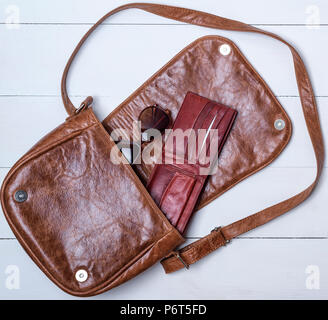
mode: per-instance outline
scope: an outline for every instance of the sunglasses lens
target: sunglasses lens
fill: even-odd
[[[139,117],[139,121],[141,122],[141,131],[144,131],[150,129],[156,129],[160,131],[161,132],[165,130],[169,125],[170,121],[169,115],[164,111],[158,107],[156,106],[150,106],[152,107],[148,107],[142,111]]]

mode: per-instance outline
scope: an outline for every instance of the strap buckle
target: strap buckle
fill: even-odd
[[[189,269],[189,265],[185,262],[177,250],[176,252],[175,250],[174,254],[182,263],[187,270]]]
[[[225,244],[223,245],[226,245],[230,243],[232,241],[230,240],[225,238],[223,233],[221,231],[222,227],[220,226],[218,227],[216,227],[211,230],[211,234],[212,232],[216,232],[220,231],[222,236],[225,241]]]
[[[214,228],[210,231],[212,232],[210,233],[218,231],[223,227],[219,226]]]
[[[77,114],[81,112],[83,110],[89,107],[90,103],[91,105],[93,101],[93,98],[90,96],[88,96],[75,111],[75,114]]]

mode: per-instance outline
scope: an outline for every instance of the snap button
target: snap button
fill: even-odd
[[[275,119],[274,125],[275,129],[279,130],[279,131],[284,129],[285,127],[285,121],[281,119],[277,119],[276,121]]]
[[[16,201],[21,203],[22,202],[26,201],[28,196],[26,191],[22,190],[18,190],[15,194],[14,197]]]
[[[225,56],[230,54],[231,50],[231,49],[230,45],[226,44],[224,44],[220,46],[219,50],[221,54]]]
[[[87,279],[88,278],[88,274],[86,270],[82,269],[78,270],[75,274],[75,277],[78,282],[85,282]]]

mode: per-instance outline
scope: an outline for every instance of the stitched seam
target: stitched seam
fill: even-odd
[[[114,116],[128,104],[132,102],[137,96],[141,94],[148,84],[149,84],[153,81],[165,71],[187,52],[190,48],[197,47],[202,41],[224,41],[229,43],[234,48],[236,53],[241,59],[247,67],[247,69],[255,78],[259,79],[267,95],[272,101],[280,112],[284,115],[288,124],[286,127],[285,133],[276,149],[276,152],[271,154],[271,156],[267,158],[267,160],[257,167],[256,167],[243,177],[238,179],[223,191],[213,195],[199,205],[194,211],[197,211],[205,206],[240,182],[259,171],[268,165],[279,156],[279,155],[286,146],[291,136],[291,122],[289,117],[284,109],[264,80],[249,62],[236,45],[235,43],[228,39],[220,36],[208,36],[202,37],[196,40],[183,49],[151,77],[147,80],[126,99],[103,120],[104,125],[108,128],[107,122],[112,120]]]
[[[174,228],[166,217],[163,213],[158,207],[138,177],[128,162],[126,164],[126,168],[128,173],[132,179],[139,187],[140,192],[141,192],[148,201],[147,201],[149,205],[150,205],[154,212],[163,222],[166,226],[167,228],[171,229],[175,232],[183,239],[182,235],[180,234],[178,230]],[[105,135],[110,143],[117,147],[114,141],[112,141],[110,136],[108,132],[107,132],[102,124],[96,117],[92,112],[92,115],[96,121],[97,121],[100,128],[105,134]],[[119,165],[125,165],[121,163],[120,163]]]

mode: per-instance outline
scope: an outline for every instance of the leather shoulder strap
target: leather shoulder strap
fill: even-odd
[[[63,74],[61,87],[63,102],[67,112],[71,115],[77,111],[67,95],[66,82],[68,71],[73,60],[82,45],[90,34],[106,19],[110,16],[120,11],[131,8],[137,8],[167,18],[191,24],[218,29],[234,31],[252,32],[262,34],[273,38],[288,46],[292,54],[299,94],[307,127],[312,143],[316,158],[317,168],[317,174],[312,184],[304,190],[296,195],[290,198],[222,228],[216,228],[210,234],[175,253],[163,260],[162,264],[166,272],[172,272],[192,264],[232,239],[259,226],[260,226],[294,208],[305,200],[310,195],[317,184],[323,168],[324,160],[324,144],[314,94],[308,74],[302,59],[293,46],[279,36],[244,23],[224,18],[207,13],[184,8],[145,3],[131,3],[119,7],[113,10],[100,19],[85,35],[80,41],[68,61]]]

